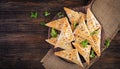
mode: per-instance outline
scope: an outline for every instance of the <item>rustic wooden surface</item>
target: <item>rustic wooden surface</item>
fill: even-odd
[[[0,69],[43,69],[45,68],[41,65],[40,60],[42,59],[49,49],[49,44],[44,41],[47,37],[48,28],[44,26],[41,26],[40,23],[41,22],[43,21],[48,22],[61,10],[63,6],[72,7],[83,5],[83,3],[87,2],[87,0],[82,1],[80,0],[1,0],[0,3]],[[105,50],[100,59],[100,60],[90,67],[90,69],[120,69],[120,30],[118,33],[111,43],[110,47],[106,50]],[[32,11],[37,11],[38,13],[38,19],[30,18],[30,12]],[[50,11],[51,13],[51,15],[47,17],[46,17],[43,15],[46,10]]]

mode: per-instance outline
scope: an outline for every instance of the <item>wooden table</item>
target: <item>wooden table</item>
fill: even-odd
[[[87,0],[82,1],[80,0],[40,0],[1,0],[0,3],[0,69],[44,69],[44,68],[40,62],[40,61],[45,55],[50,48],[49,44],[45,42],[45,40],[47,37],[48,28],[40,25],[40,22],[48,22],[52,20],[52,19],[56,14],[57,13],[62,10],[63,6],[70,7],[78,6],[83,5],[83,3],[87,2]],[[118,33],[111,43],[110,47],[106,50],[105,50],[100,59],[100,60],[90,67],[90,69],[120,69],[120,30]],[[30,13],[35,11],[38,12],[38,17],[35,19],[30,17]],[[45,10],[50,11],[51,15],[47,17],[44,16],[44,12],[47,11]]]

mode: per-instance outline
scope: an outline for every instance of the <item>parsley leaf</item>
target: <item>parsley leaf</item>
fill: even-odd
[[[73,25],[74,27],[75,29],[77,27],[77,23],[75,21]]]
[[[40,25],[45,26],[45,22],[40,22]]]
[[[90,58],[93,58],[91,59],[95,58],[95,55],[94,50],[91,50],[90,53]]]
[[[31,12],[31,18],[37,18],[38,17],[38,13],[36,12]]]
[[[98,29],[90,33],[91,36],[97,34],[98,34]]]
[[[80,45],[81,43],[83,47],[87,47],[87,46],[89,42],[86,38],[84,41],[80,42]]]
[[[50,12],[46,11],[44,12],[44,16],[49,16],[50,14]]]
[[[52,37],[57,37],[57,31],[53,28],[52,27],[51,33],[50,33]]]
[[[64,14],[62,12],[58,12],[57,15],[59,18],[64,17]]]
[[[105,42],[105,46],[108,48],[110,45],[110,39],[107,39]]]

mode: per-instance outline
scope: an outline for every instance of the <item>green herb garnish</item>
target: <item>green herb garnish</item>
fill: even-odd
[[[64,14],[62,12],[58,12],[57,15],[59,18],[64,17]]]
[[[44,22],[40,22],[40,25],[45,26],[46,23]]]
[[[95,58],[95,55],[94,50],[91,50],[90,53],[90,58],[93,58],[91,59]]]
[[[105,42],[105,46],[108,48],[110,45],[110,39],[107,39]]]
[[[98,29],[90,33],[91,36],[97,34],[98,34]]]
[[[74,27],[75,29],[77,27],[77,23],[75,21],[73,25]]]
[[[52,27],[51,33],[50,33],[52,37],[57,37],[57,31],[53,28]]]
[[[36,12],[31,12],[31,18],[37,18],[38,17],[38,13]]]
[[[83,47],[87,47],[87,46],[89,43],[90,42],[86,39],[83,41],[79,43],[82,44]]]
[[[46,11],[44,12],[44,16],[49,16],[50,14],[50,12]]]

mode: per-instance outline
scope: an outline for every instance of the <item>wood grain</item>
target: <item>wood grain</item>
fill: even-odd
[[[46,54],[50,47],[49,44],[44,41],[47,38],[48,34],[48,28],[40,25],[40,22],[45,21],[43,22],[47,22],[51,21],[54,16],[60,11],[61,11],[63,6],[70,7],[72,7],[84,5],[86,4],[87,0],[81,1],[83,0],[57,0],[59,1],[53,0],[23,0],[1,0],[0,7],[0,69],[43,69],[45,68],[41,65],[40,61],[44,56]],[[98,62],[94,63],[90,69],[120,69],[120,49],[120,32],[118,32],[118,33],[116,36],[113,40],[110,46],[103,54]],[[30,17],[30,12],[32,11],[37,11],[38,13],[38,18],[35,19],[31,18]],[[46,11],[47,10],[51,12],[51,15],[47,17],[44,16],[44,11]]]

